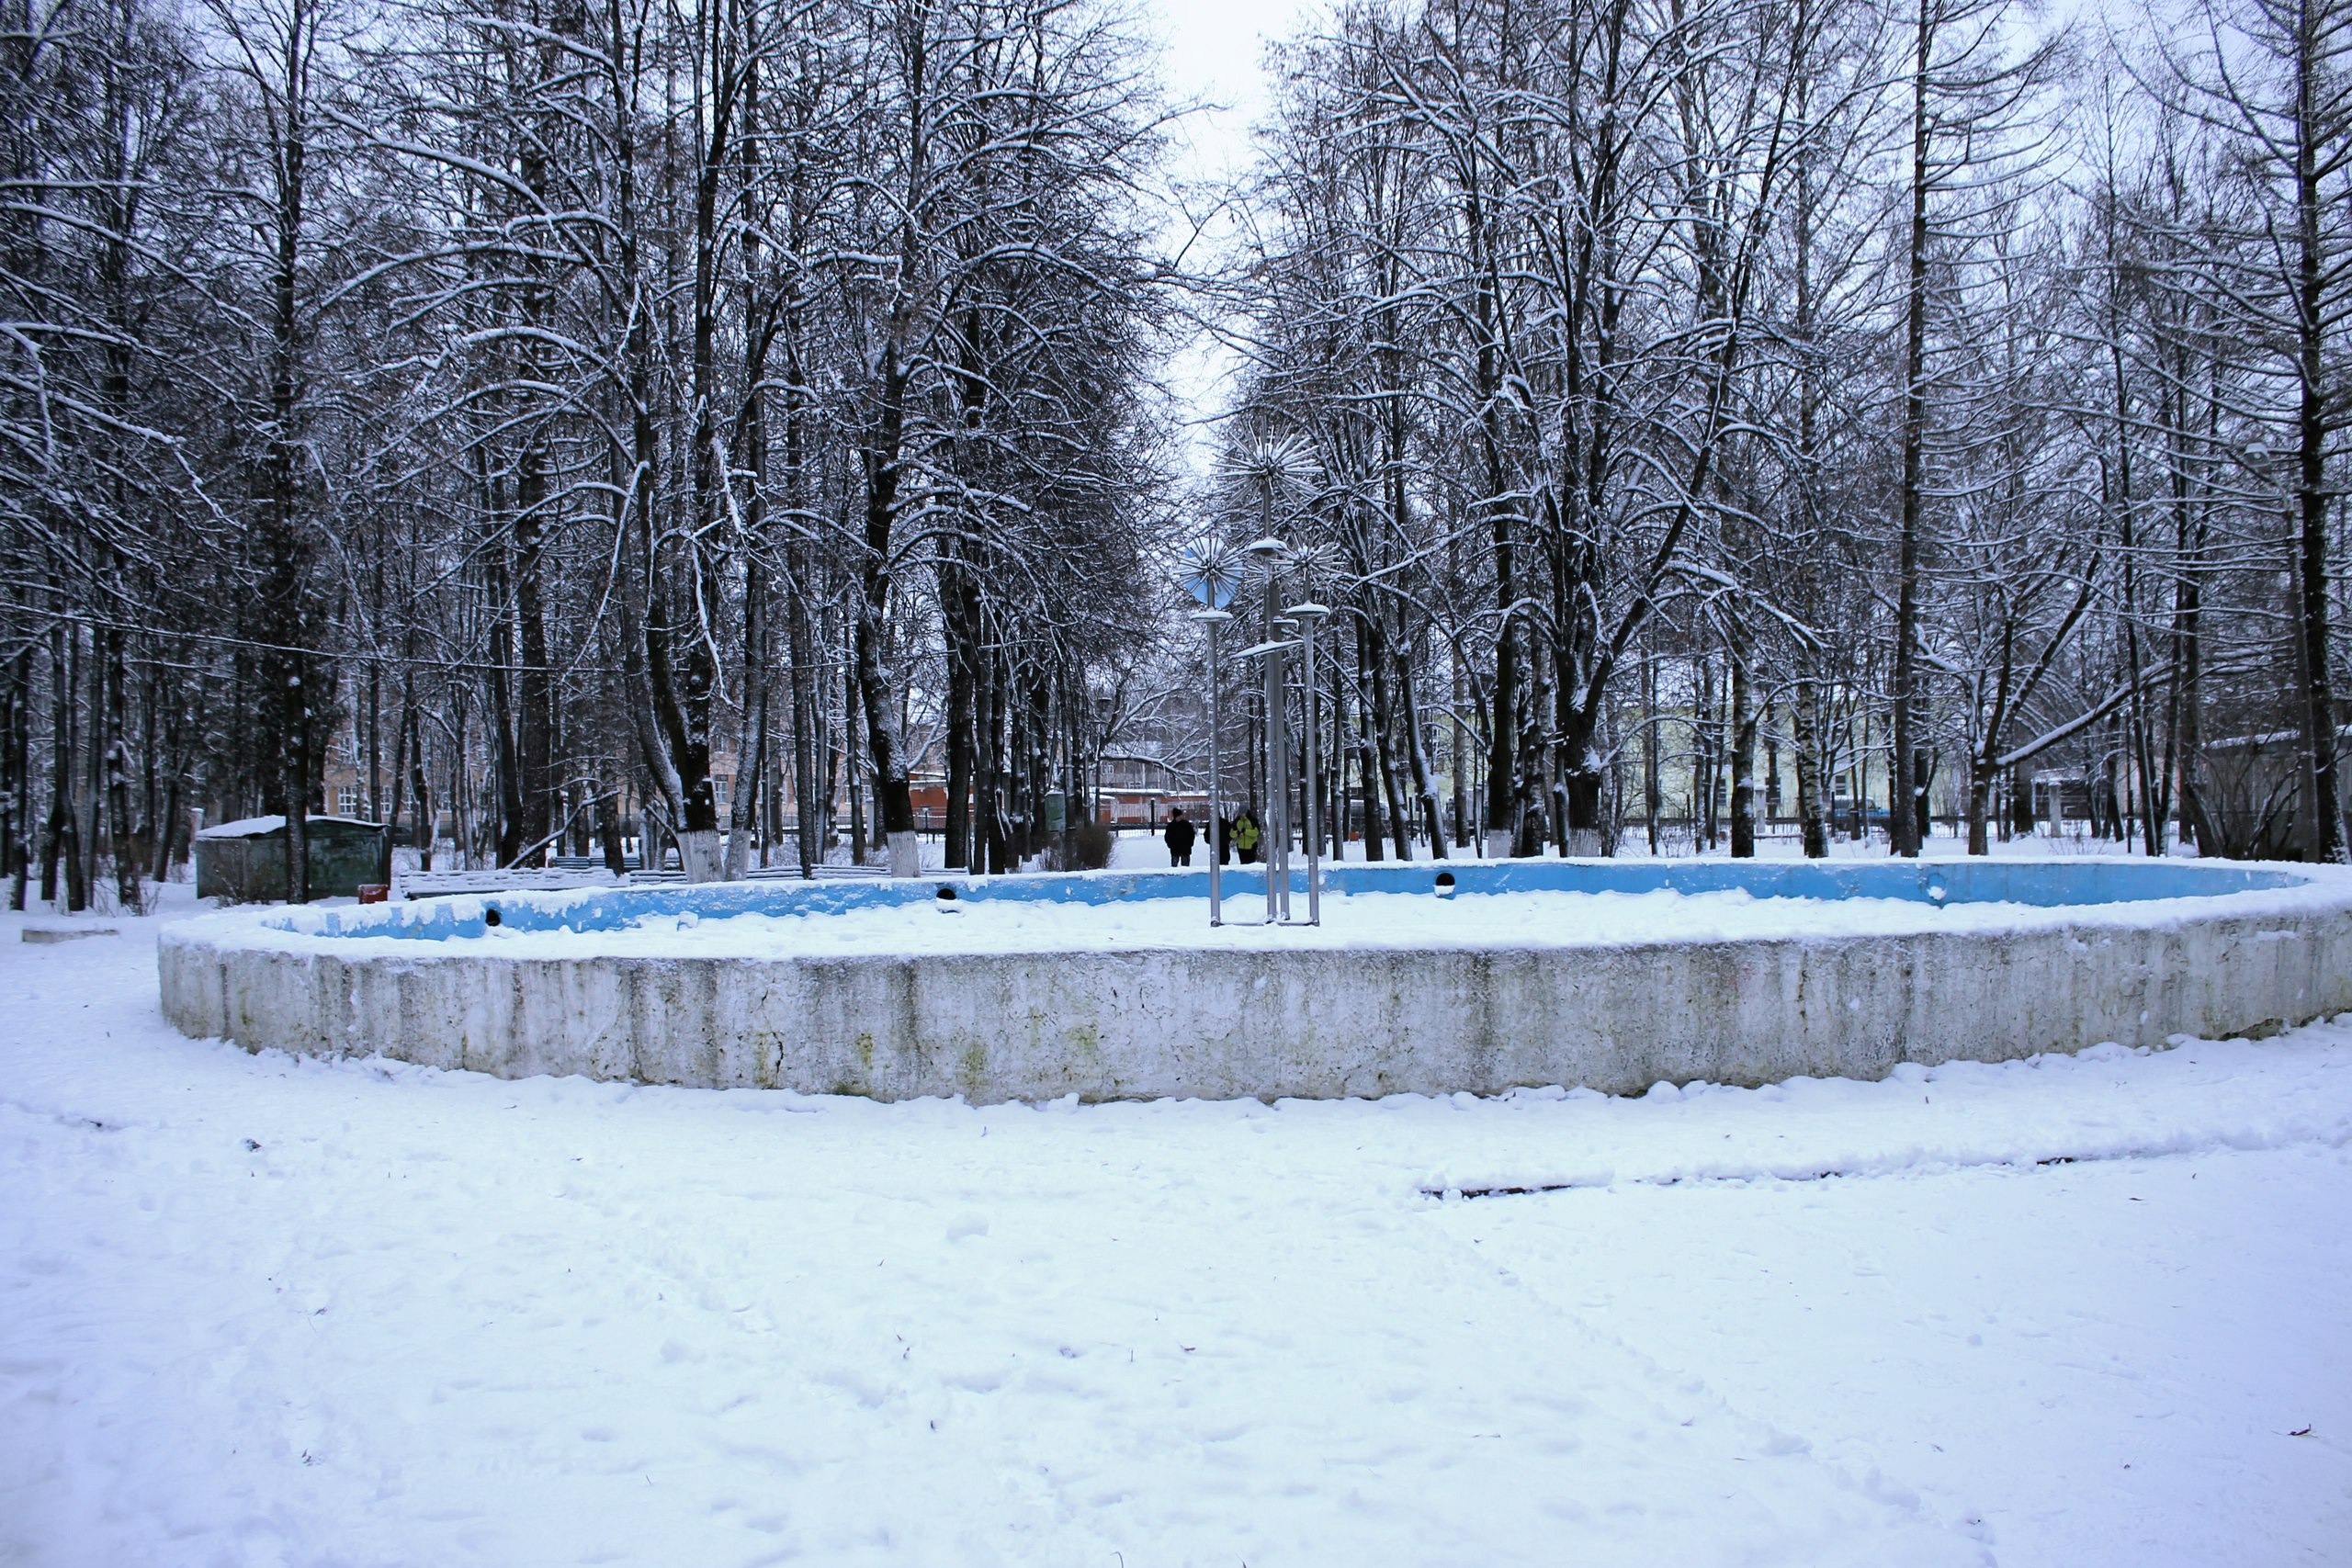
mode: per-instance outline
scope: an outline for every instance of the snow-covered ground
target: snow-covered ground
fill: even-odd
[[[14,916],[0,930],[0,1562],[37,1568],[243,1564],[2325,1564],[2352,1552],[2352,1019],[2267,1040],[1903,1073],[1886,1083],[1428,1100],[965,1108],[471,1077],[379,1062],[304,1062],[183,1040],[156,1013],[153,920],[58,947],[18,944]]]

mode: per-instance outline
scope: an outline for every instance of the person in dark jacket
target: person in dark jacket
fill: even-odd
[[[1188,867],[1196,837],[1196,828],[1179,807],[1162,835],[1170,856],[1171,866]]]
[[[1233,843],[1234,823],[1232,818],[1226,818],[1216,824],[1214,846],[1219,865],[1230,864],[1233,857]]]

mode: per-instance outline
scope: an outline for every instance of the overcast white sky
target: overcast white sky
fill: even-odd
[[[1190,173],[1208,175],[1245,156],[1247,127],[1263,109],[1268,99],[1259,65],[1265,41],[1285,38],[1322,12],[1311,0],[1140,0],[1140,9],[1167,47],[1164,62],[1172,98],[1198,97],[1231,107],[1188,119],[1178,134],[1191,141]]]
[[[1185,182],[1216,180],[1240,173],[1249,160],[1249,129],[1264,112],[1270,97],[1259,65],[1266,42],[1290,36],[1324,15],[1319,0],[1138,0],[1140,11],[1165,48],[1163,65],[1171,101],[1199,100],[1216,106],[1186,117],[1171,130],[1171,173]],[[1231,358],[1205,337],[1190,352],[1178,355],[1170,377],[1191,407],[1193,418],[1206,421],[1223,410],[1233,366]],[[1196,424],[1190,445],[1194,468],[1204,471],[1210,457],[1205,427]],[[1170,236],[1170,244],[1182,241],[1181,229]]]

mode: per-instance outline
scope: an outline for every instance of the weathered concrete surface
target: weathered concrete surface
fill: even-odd
[[[117,925],[76,922],[28,922],[20,931],[20,942],[31,944],[55,944],[93,937],[118,935],[119,929]]]
[[[164,932],[159,960],[164,1010],[184,1032],[309,1055],[371,1054],[506,1077],[554,1074],[716,1087],[764,1086],[894,1099],[960,1095],[975,1100],[1481,1092],[1554,1084],[1633,1093],[1660,1080],[1760,1084],[1802,1075],[1880,1077],[1898,1064],[1985,1059],[2262,1031],[2352,1009],[2352,892],[2335,889],[2245,911],[2132,924],[2127,905],[2067,923],[2016,931],[1489,951],[1228,950],[784,959],[631,957],[504,958],[421,942],[417,955],[345,957],[208,938],[202,924]]]

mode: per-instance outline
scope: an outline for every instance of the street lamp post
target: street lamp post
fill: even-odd
[[[1329,612],[1327,606],[1310,602],[1292,606],[1285,613],[1286,618],[1301,628],[1304,677],[1302,690],[1306,796],[1306,851],[1307,872],[1308,925],[1319,925],[1320,833],[1320,784],[1317,755],[1319,719],[1317,628]]]
[[[1289,721],[1285,655],[1294,645],[1302,652],[1303,766],[1306,789],[1304,840],[1307,866],[1307,925],[1320,924],[1319,678],[1316,633],[1331,611],[1310,600],[1283,610],[1277,607],[1284,568],[1291,565],[1312,576],[1313,557],[1296,558],[1281,540],[1270,536],[1241,547],[1263,578],[1262,639],[1239,656],[1263,659],[1267,795],[1260,832],[1266,873],[1267,924],[1290,923]],[[1219,629],[1234,617],[1222,607],[1233,580],[1225,566],[1231,558],[1216,546],[1193,550],[1186,584],[1205,607],[1191,615],[1204,627],[1209,689],[1210,766],[1210,924],[1222,925],[1220,853],[1223,849],[1221,718],[1217,685]]]
[[[1264,579],[1262,639],[1267,797],[1261,836],[1266,868],[1267,920],[1272,924],[1288,918],[1287,732],[1283,660],[1277,606],[1281,562],[1287,551],[1282,540],[1269,536],[1243,547],[1258,563]]]
[[[1218,632],[1233,616],[1226,607],[1241,583],[1239,562],[1231,550],[1215,542],[1204,542],[1186,550],[1183,584],[1204,607],[1192,616],[1204,627],[1210,749],[1208,823],[1210,921],[1213,928],[1222,924],[1221,859],[1227,840],[1222,812],[1222,763]]]
[[[1218,607],[1193,612],[1192,618],[1204,626],[1206,637],[1206,671],[1208,692],[1209,743],[1208,822],[1207,826],[1210,923],[1213,928],[1222,925],[1221,880],[1220,870],[1223,828],[1221,803],[1221,732],[1218,688],[1218,633],[1222,625],[1233,618],[1230,613]]]

